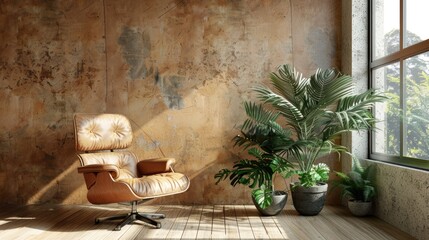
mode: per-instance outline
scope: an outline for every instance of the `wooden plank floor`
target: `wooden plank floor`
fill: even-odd
[[[33,205],[22,207],[4,206],[0,208],[0,239],[58,239],[62,240],[73,239],[88,239],[92,240],[105,239],[258,239],[335,239],[359,239],[366,240],[413,239],[412,237],[390,225],[374,217],[358,218],[351,216],[346,209],[340,207],[326,206],[318,216],[306,217],[298,215],[292,206],[288,206],[280,215],[273,217],[261,217],[253,205],[178,206],[174,205],[147,206],[139,205],[139,211],[165,213],[167,218],[160,220],[162,224],[162,229],[155,229],[139,221],[123,227],[121,231],[112,231],[117,222],[105,222],[98,224],[94,224],[94,218],[127,212],[129,208],[123,205],[105,205],[101,206],[87,205]]]

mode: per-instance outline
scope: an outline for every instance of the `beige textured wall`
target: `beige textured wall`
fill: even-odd
[[[339,0],[327,0],[207,1],[116,1],[112,0],[84,1],[8,1],[0,3],[0,94],[2,117],[0,124],[0,202],[24,204],[46,202],[73,203],[86,202],[86,191],[82,177],[76,173],[77,162],[74,153],[72,118],[73,112],[112,112],[123,113],[131,119],[135,133],[134,150],[140,158],[171,156],[179,160],[175,169],[192,177],[189,191],[176,197],[159,199],[157,203],[250,203],[249,191],[241,186],[232,189],[227,182],[215,186],[213,176],[220,168],[230,166],[240,153],[232,147],[231,139],[237,132],[236,127],[244,118],[241,102],[255,98],[249,87],[267,81],[269,73],[281,64],[290,63],[305,73],[311,73],[318,67],[334,66],[340,68],[341,9]],[[328,159],[332,167],[339,168],[337,159]]]

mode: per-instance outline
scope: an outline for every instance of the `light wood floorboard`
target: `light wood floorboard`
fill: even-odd
[[[236,217],[238,226],[238,230],[240,239],[255,239],[250,222],[246,212],[245,206],[239,205],[235,205],[237,206],[234,206],[236,213]]]
[[[411,236],[386,223],[374,217],[357,218],[353,216],[345,209],[341,207],[326,206],[319,215],[308,217],[300,216],[291,206],[287,206],[278,216],[260,216],[256,209],[253,205],[218,205],[190,206],[170,205],[150,206],[142,205],[138,207],[139,211],[150,213],[164,213],[167,218],[158,220],[162,223],[162,229],[156,229],[140,221],[124,226],[121,231],[111,231],[119,221],[103,222],[95,225],[94,218],[129,212],[129,206],[113,204],[100,206],[90,205],[35,205],[19,207],[13,206],[0,206],[0,239],[4,240],[13,239],[58,239],[62,240],[75,239],[99,240],[104,239],[213,239],[316,239],[339,240],[345,239],[368,240],[376,240],[413,239]]]

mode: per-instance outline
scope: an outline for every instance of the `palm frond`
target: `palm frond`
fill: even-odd
[[[278,113],[266,110],[261,106],[250,102],[246,102],[245,104],[246,113],[249,119],[246,119],[241,127],[241,135],[235,136],[233,140],[236,146],[240,146],[246,149],[252,146],[258,145],[265,151],[269,153],[273,153],[278,145],[286,145],[290,144],[291,139],[290,137],[292,133],[289,129],[285,129],[280,125],[276,121],[278,117]]]
[[[235,145],[244,147],[244,149],[248,148],[255,145],[265,146],[269,147],[268,143],[272,137],[281,137],[284,139],[289,139],[291,134],[291,130],[283,129],[276,121],[279,114],[271,111],[265,110],[261,105],[257,105],[254,103],[249,102],[245,102],[244,104],[246,112],[248,119],[246,119],[241,127],[241,134],[233,138]],[[264,149],[269,152],[272,151],[268,148]]]
[[[289,169],[293,168],[293,166],[291,162],[284,158],[280,156],[276,155],[270,155],[269,157],[271,160],[270,167],[272,168],[273,172],[283,173],[284,172],[289,171]]]
[[[353,93],[353,83],[351,77],[347,75],[341,75],[338,71],[334,69],[330,69],[322,70],[318,69],[316,73],[310,77],[310,83],[307,90],[310,98],[317,104],[313,107],[323,108],[335,103],[342,98],[347,96]]]
[[[251,136],[247,136],[246,133],[242,132],[242,135],[238,135],[236,136],[232,139],[234,142],[235,143],[234,146],[239,146],[244,148],[242,149],[247,149],[250,147],[257,145],[259,141]]]
[[[296,123],[303,119],[304,117],[299,108],[293,104],[294,103],[280,95],[275,93],[269,89],[262,87],[257,87],[253,89],[258,93],[258,98],[264,102],[269,104],[273,106],[279,113],[285,117],[289,125],[296,127]]]
[[[297,72],[294,68],[288,65],[283,65],[278,68],[278,73],[273,72],[270,76],[271,82],[280,95],[287,99],[296,106],[298,100],[305,88],[306,83],[307,79],[303,78],[302,73]]]
[[[372,90],[369,90],[361,94],[346,97],[342,99],[338,102],[337,110],[336,111],[337,115],[333,117],[333,123],[337,123],[337,131],[342,130],[362,130],[371,129],[376,120],[374,118],[370,110],[375,103],[384,101],[386,98],[383,94],[379,94]],[[332,126],[335,124],[331,124]]]
[[[376,90],[370,89],[362,93],[350,96],[347,96],[339,100],[337,106],[337,111],[341,112],[344,111],[353,111],[364,110],[368,111],[371,107],[372,108],[375,103],[384,101],[388,98],[383,94],[375,91]]]
[[[275,122],[280,114],[272,111],[265,110],[262,105],[258,105],[252,102],[244,102],[245,111],[248,117],[249,117],[249,121],[244,123],[242,129],[246,129],[252,128],[252,123],[255,124],[260,124],[258,123],[266,124],[270,122]]]
[[[263,155],[265,154],[257,148],[252,148],[248,150],[248,154],[255,157],[257,159],[263,159],[264,157]]]

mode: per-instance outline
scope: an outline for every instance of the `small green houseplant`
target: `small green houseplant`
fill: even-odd
[[[280,146],[285,146],[292,143],[291,136],[291,132],[283,130],[276,122],[278,115],[264,109],[259,105],[247,102],[245,102],[244,106],[248,118],[244,122],[241,127],[241,135],[236,136],[233,140],[236,145],[248,150],[249,155],[253,159],[241,159],[235,163],[232,169],[222,169],[214,176],[217,180],[216,184],[223,180],[229,179],[232,186],[239,184],[249,186],[252,190],[252,198],[259,211],[264,215],[275,215],[282,210],[287,200],[287,193],[283,191],[276,191],[273,182],[275,175],[288,171],[292,166],[289,162],[280,155],[276,149]],[[272,206],[273,202],[279,202],[278,206]]]
[[[367,165],[366,167],[362,167],[361,163],[357,159],[353,159],[352,170],[347,173],[340,172],[336,172],[338,179],[333,181],[334,188],[339,187],[341,190],[341,196],[348,199],[348,205],[349,209],[354,215],[359,216],[365,216],[371,213],[372,207],[372,201],[376,194],[375,181],[375,173],[376,169],[374,164]]]
[[[274,90],[264,86],[259,86],[254,88],[260,101],[259,105],[251,102],[246,103],[248,119],[242,125],[242,135],[235,138],[236,144],[246,148],[252,146],[257,145],[273,156],[283,159],[282,163],[295,166],[291,168],[286,168],[281,173],[286,179],[296,174],[299,178],[299,182],[291,184],[292,195],[296,210],[304,215],[316,215],[322,210],[326,194],[329,169],[325,164],[317,164],[318,159],[331,153],[348,153],[347,148],[334,142],[342,133],[357,130],[369,130],[375,121],[370,109],[374,103],[384,101],[386,96],[372,89],[360,94],[354,94],[354,85],[351,77],[343,74],[334,69],[319,70],[307,79],[288,64],[279,67],[278,72],[273,72],[270,77]],[[306,206],[317,206],[313,209],[306,210]],[[313,198],[318,200],[317,204],[311,202]],[[321,196],[314,198],[316,192]],[[294,199],[299,196],[304,198]]]
[[[287,193],[283,191],[276,191],[273,183],[274,177],[277,173],[285,170],[286,164],[280,162],[284,161],[277,157],[264,152],[256,148],[251,148],[247,153],[255,158],[251,159],[241,159],[235,163],[232,169],[221,169],[215,176],[217,179],[217,183],[228,178],[228,175],[232,186],[236,186],[238,184],[245,185],[252,188],[252,199],[255,205],[262,215],[277,215],[285,206],[287,199]]]

